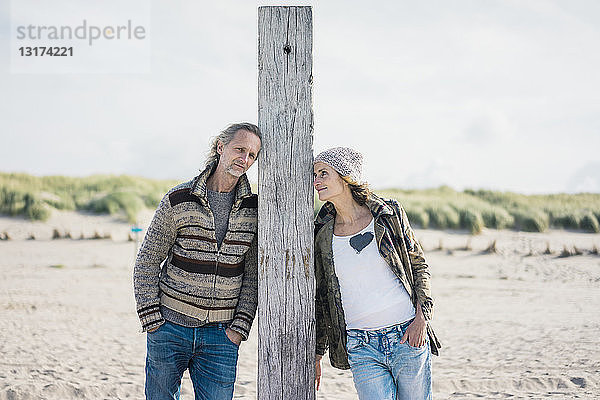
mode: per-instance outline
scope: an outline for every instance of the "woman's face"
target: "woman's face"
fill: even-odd
[[[318,194],[319,200],[324,201],[329,201],[333,198],[340,195],[344,192],[345,183],[341,177],[333,168],[326,164],[321,162],[314,163],[314,187]]]

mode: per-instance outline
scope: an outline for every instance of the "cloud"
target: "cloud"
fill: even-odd
[[[468,143],[479,145],[484,145],[493,144],[502,140],[506,141],[513,136],[514,130],[505,114],[501,112],[487,112],[486,114],[480,115],[473,118],[464,131],[464,140]]]
[[[410,174],[402,179],[402,188],[411,188],[418,189],[434,187],[451,184],[455,187],[460,180],[456,178],[459,176],[459,170],[453,161],[449,161],[442,158],[437,158],[415,168],[409,166],[410,168]],[[397,176],[399,171],[394,171]],[[391,182],[390,186],[395,186]]]
[[[374,187],[390,186],[427,187],[447,184],[453,187],[487,187],[506,190],[555,191],[599,188],[592,170],[583,179],[575,176],[582,160],[595,160],[599,141],[600,53],[591,51],[600,39],[600,28],[594,23],[600,16],[600,6],[594,3],[536,2],[457,2],[451,6],[421,2],[381,1],[376,7],[355,0],[314,2],[314,149],[343,145],[359,148],[365,156],[367,177]],[[148,74],[18,75],[7,73],[8,58],[0,59],[0,141],[11,144],[0,148],[0,169],[42,173],[83,174],[89,171],[142,174],[151,177],[184,178],[197,171],[209,139],[231,121],[257,121],[257,6],[265,1],[192,2],[177,0],[153,2],[151,10],[152,72]],[[1,36],[10,21],[8,4],[0,5],[0,47],[9,48],[8,35]]]
[[[592,193],[600,193],[600,162],[596,161],[587,163],[578,169],[570,178],[567,184],[568,191],[575,193],[585,192]]]

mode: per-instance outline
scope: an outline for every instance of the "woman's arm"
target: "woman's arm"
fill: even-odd
[[[315,305],[316,327],[316,359],[315,372],[316,390],[319,390],[321,375],[321,360],[327,349],[328,344],[327,329],[327,323],[325,316],[324,307],[326,307],[326,286],[324,281],[324,277],[320,253],[315,245],[315,276],[316,282]]]
[[[414,291],[417,299],[417,303],[420,307],[417,307],[416,312],[419,313],[419,308],[425,321],[431,320],[433,312],[433,300],[431,295],[430,276],[431,276],[429,267],[425,259],[423,250],[416,238],[414,232],[411,227],[405,211],[402,207],[398,207],[401,213],[400,216],[404,230],[404,236],[410,260],[414,284]]]

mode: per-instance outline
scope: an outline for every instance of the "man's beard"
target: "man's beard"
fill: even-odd
[[[226,172],[238,178],[242,176],[242,175],[246,172],[242,170],[242,171],[235,169],[233,165],[231,165],[226,168]]]

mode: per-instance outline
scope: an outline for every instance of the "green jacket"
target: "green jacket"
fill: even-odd
[[[415,306],[420,303],[426,321],[431,320],[433,309],[433,301],[431,297],[429,268],[424,258],[423,251],[410,226],[406,213],[396,200],[386,200],[373,195],[366,204],[373,216],[376,242],[381,255],[407,291]],[[350,369],[346,347],[346,327],[339,283],[335,272],[332,248],[332,243],[335,209],[332,203],[326,202],[315,219],[315,241],[316,315],[316,354],[323,355],[328,347],[332,366],[342,369]],[[432,353],[438,355],[438,350],[441,346],[428,322],[427,330]]]

